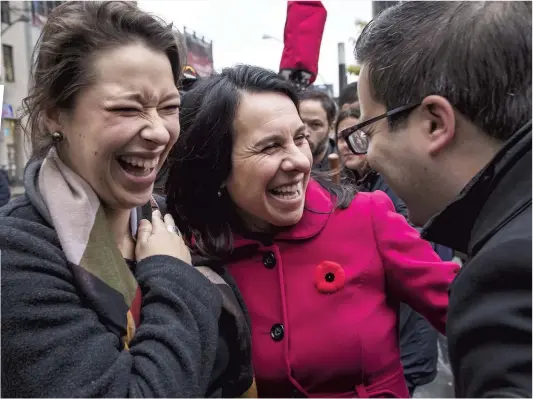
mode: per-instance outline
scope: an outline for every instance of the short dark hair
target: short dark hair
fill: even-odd
[[[202,254],[212,257],[222,257],[232,250],[232,235],[240,224],[235,212],[235,207],[228,195],[218,196],[218,190],[231,173],[234,127],[234,123],[242,92],[258,93],[265,92],[279,93],[286,96],[297,106],[298,102],[298,95],[294,86],[276,73],[259,67],[241,65],[231,68],[226,68],[219,74],[200,79],[193,89],[183,96],[180,114],[181,126],[181,133],[169,156],[169,173],[166,188],[168,211],[173,216],[180,231],[189,239],[194,236],[196,246]],[[353,200],[354,191],[317,178],[318,182],[337,198],[337,207],[345,207]]]
[[[172,25],[168,25],[162,20],[143,11],[130,1],[68,1],[56,7],[48,17],[34,50],[35,62],[32,66],[31,74],[32,84],[28,95],[23,101],[23,118],[27,116],[27,122],[22,126],[32,145],[32,158],[43,158],[53,144],[50,133],[44,127],[42,115],[52,108],[69,109],[74,106],[76,97],[82,88],[92,83],[92,61],[94,56],[104,50],[139,42],[154,50],[164,53],[169,60],[176,85],[178,86],[182,68],[182,48],[175,35]]]
[[[387,9],[366,26],[356,42],[355,53],[357,60],[367,69],[372,98],[390,109],[422,100],[426,96],[434,94],[445,97],[454,107],[477,127],[492,137],[505,140],[531,119],[532,50],[531,45],[531,2],[500,2],[492,1],[484,2],[408,1]],[[390,121],[392,128],[408,116],[404,116],[395,121]]]
[[[338,98],[339,108],[341,108],[346,104],[350,104],[358,101],[359,100],[358,95],[358,89],[357,82],[352,82],[344,87],[341,91]]]
[[[339,126],[342,121],[349,118],[355,118],[359,119],[360,117],[360,110],[356,108],[352,107],[349,108],[344,110],[340,112],[339,116],[337,118],[335,126],[335,133],[337,136]]]
[[[332,126],[335,120],[337,112],[337,106],[335,102],[332,97],[325,92],[310,88],[308,88],[299,92],[299,101],[311,100],[315,100],[320,102],[326,114],[329,126]]]

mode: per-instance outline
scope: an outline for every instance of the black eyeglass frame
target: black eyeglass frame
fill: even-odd
[[[422,102],[418,102],[402,106],[396,108],[385,113],[365,121],[357,124],[345,129],[340,132],[340,136],[344,139],[350,149],[354,154],[359,155],[366,154],[367,151],[362,152],[355,149],[348,138],[349,136],[365,127],[374,123],[382,119],[391,117],[399,114],[405,112],[410,111],[415,108],[419,106]]]

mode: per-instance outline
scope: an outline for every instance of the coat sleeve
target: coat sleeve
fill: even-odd
[[[221,310],[221,299],[215,287],[191,266],[175,258],[167,256],[153,256],[138,262],[136,276],[142,291],[141,322],[130,345],[130,350],[123,350],[118,337],[109,331],[78,294],[71,273],[55,235],[50,234],[51,229],[28,221],[21,229],[12,226],[12,218],[0,218],[0,246],[2,258],[1,300],[2,322],[1,392],[4,397],[205,397],[215,360],[218,338],[218,322]]]
[[[458,264],[451,262],[442,262],[429,243],[421,238],[419,232],[414,228],[410,226],[404,217],[395,212],[394,206],[388,196],[380,191],[375,191],[372,196],[373,208],[373,225],[378,249],[384,266],[387,286],[390,291],[399,301],[407,304],[423,316],[439,331],[444,333],[448,306],[448,289],[459,268]]]
[[[508,241],[490,249],[484,249],[464,266],[451,288],[449,319],[447,330],[450,359],[454,376],[457,397],[491,397],[497,398],[520,397],[532,397],[532,364],[531,341],[532,337],[531,258],[531,239],[515,239],[511,236]]]

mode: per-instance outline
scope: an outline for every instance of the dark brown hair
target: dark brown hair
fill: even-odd
[[[232,238],[234,232],[245,229],[235,212],[236,206],[225,189],[218,194],[222,184],[231,173],[234,130],[234,122],[244,92],[253,93],[276,93],[286,96],[297,106],[299,101],[295,86],[276,73],[256,66],[239,65],[232,68],[226,68],[221,73],[200,79],[193,89],[183,96],[180,113],[181,133],[169,156],[169,173],[166,189],[168,212],[173,216],[177,226],[187,239],[194,236],[196,246],[202,255],[214,258],[224,258],[233,248]],[[337,185],[317,175],[313,175],[318,182],[336,200],[336,208],[345,208],[351,203],[356,191],[353,187]]]
[[[420,101],[430,95],[438,95],[443,97],[468,120],[488,135],[500,140],[505,140],[532,119],[532,1],[407,1],[386,9],[367,25],[357,39],[355,53],[358,63],[366,68],[372,99],[390,110],[397,107]],[[387,120],[393,130],[405,121],[410,113],[403,113]]]
[[[346,119],[351,118],[359,119],[360,117],[360,113],[359,109],[352,107],[349,108],[342,111],[341,111],[337,118],[335,125],[335,141],[338,141],[338,133],[339,126],[342,121]]]
[[[91,62],[100,52],[139,41],[153,50],[164,52],[169,59],[176,84],[178,87],[183,63],[181,46],[172,27],[161,20],[139,9],[133,2],[121,1],[96,2],[92,1],[73,1],[64,3],[53,10],[42,31],[34,51],[34,62],[31,73],[31,88],[28,95],[23,101],[23,117],[27,117],[26,123],[23,127],[27,137],[31,140],[33,159],[44,157],[52,145],[51,132],[47,132],[42,117],[45,112],[56,109],[73,109],[76,98],[82,88],[91,84]]]
[[[337,112],[337,106],[334,100],[326,93],[312,88],[308,88],[299,92],[299,102],[307,100],[315,100],[320,102],[326,114],[329,127],[332,126],[335,121],[335,119]]]

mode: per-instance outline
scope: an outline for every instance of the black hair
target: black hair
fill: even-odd
[[[339,108],[341,108],[346,104],[351,104],[356,102],[359,100],[358,95],[358,85],[356,81],[345,86],[340,92],[338,100]]]
[[[357,60],[367,70],[371,96],[377,102],[383,104],[389,109],[420,101],[425,97],[433,94],[445,97],[451,105],[481,130],[494,138],[505,140],[531,119],[532,61],[531,43],[532,27],[531,2],[513,1],[509,2],[425,1],[408,1],[387,9],[366,26],[356,42],[355,53]],[[406,119],[408,115],[404,114],[390,122],[392,128]]]
[[[326,93],[312,88],[306,88],[308,89],[302,90],[298,93],[300,102],[307,100],[315,100],[320,102],[326,114],[329,127],[332,126],[335,120],[337,112],[337,106],[333,98]]]
[[[337,135],[339,126],[342,121],[349,118],[354,118],[359,119],[360,117],[360,110],[356,108],[351,107],[340,112],[340,113],[337,118],[334,131],[335,133],[335,137],[337,137]]]
[[[168,210],[174,218],[177,226],[187,239],[194,236],[197,249],[203,254],[212,257],[221,258],[232,250],[232,235],[239,224],[234,205],[228,195],[218,196],[220,187],[230,174],[232,167],[232,156],[234,129],[234,121],[241,99],[241,92],[257,93],[264,92],[279,93],[286,96],[297,106],[298,96],[295,87],[276,73],[254,66],[242,65],[225,69],[219,74],[203,78],[183,97],[180,114],[181,126],[181,133],[169,157],[169,173],[166,189]],[[350,187],[343,187],[317,177],[316,180],[335,198],[337,207],[347,207],[356,192]]]

